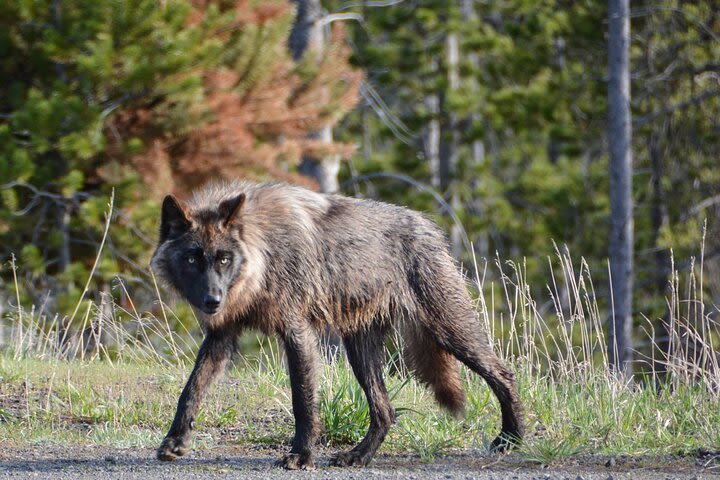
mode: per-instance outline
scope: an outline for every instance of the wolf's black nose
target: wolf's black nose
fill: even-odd
[[[220,305],[221,301],[221,297],[217,295],[214,295],[210,294],[205,297],[204,301],[204,305],[207,310],[211,310],[212,311],[217,309]]]

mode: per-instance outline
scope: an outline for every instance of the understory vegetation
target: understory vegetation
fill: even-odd
[[[715,310],[694,293],[703,290],[695,282],[703,263],[685,275],[674,274],[665,322],[648,319],[637,344],[651,343],[654,354],[640,361],[649,367],[632,380],[617,376],[608,369],[605,335],[591,276],[584,261],[573,262],[568,252],[559,250],[549,261],[553,272],[546,299],[532,298],[520,264],[498,261],[490,265],[477,265],[476,292],[491,292],[476,296],[479,319],[495,339],[497,351],[516,370],[522,401],[526,409],[527,439],[517,452],[523,459],[545,465],[580,453],[616,455],[691,454],[720,447],[720,370],[717,365]],[[32,309],[18,309],[11,314],[6,345],[0,357],[0,443],[6,445],[34,443],[96,444],[117,447],[156,447],[171,422],[179,394],[190,371],[198,339],[197,334],[171,330],[173,309],[161,302],[160,317],[118,305],[104,306],[82,301],[71,323],[50,320]],[[287,445],[294,434],[289,385],[281,347],[276,340],[253,335],[243,339],[244,351],[203,403],[193,446],[200,449],[221,445]],[[486,451],[499,426],[499,407],[483,380],[462,367],[467,396],[467,412],[459,421],[441,411],[425,388],[409,378],[396,348],[399,338],[389,338],[386,380],[399,419],[380,452],[409,452],[427,461],[456,449]],[[369,419],[365,398],[342,354],[323,365],[320,408],[325,430],[321,442],[338,449],[359,441],[365,433]],[[492,267],[502,281],[486,286],[482,274]]]

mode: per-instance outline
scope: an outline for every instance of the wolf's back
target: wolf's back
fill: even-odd
[[[256,308],[268,322],[284,322],[283,313],[300,310],[315,326],[330,325],[344,337],[380,324],[397,329],[404,340],[408,365],[420,379],[434,390],[439,403],[456,413],[461,411],[464,400],[456,360],[440,347],[432,327],[459,319],[472,319],[474,315],[464,280],[449,253],[444,235],[434,223],[418,212],[402,207],[371,200],[319,194],[302,188],[280,183],[256,184],[244,181],[212,185],[196,193],[189,205],[192,210],[213,209],[218,203],[244,192],[247,198],[242,213],[243,235],[249,254],[248,263],[254,269],[264,293],[258,297],[264,303]]]

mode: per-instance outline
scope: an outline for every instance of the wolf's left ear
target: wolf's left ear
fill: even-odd
[[[237,219],[242,206],[244,203],[246,197],[244,193],[230,199],[223,201],[219,206],[219,212],[221,216],[224,228],[233,224]]]
[[[162,206],[160,234],[160,243],[170,239],[175,238],[183,234],[189,230],[191,226],[191,222],[187,211],[184,205],[176,198],[172,195],[167,195],[164,200]]]

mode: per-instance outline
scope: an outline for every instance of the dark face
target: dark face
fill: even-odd
[[[210,316],[223,310],[228,291],[240,275],[244,260],[242,243],[237,222],[237,216],[244,199],[242,195],[220,205],[217,211],[206,211],[192,216],[172,197],[166,197],[163,207],[161,226],[160,243],[153,257],[152,264],[154,269],[196,308]]]
[[[222,309],[227,293],[239,274],[243,259],[239,251],[239,245],[232,245],[233,242],[225,241],[219,245],[205,244],[197,239],[197,235],[189,233],[188,238],[178,242],[178,248],[169,267],[171,273],[170,278],[175,288],[195,307],[207,314],[214,314]]]

